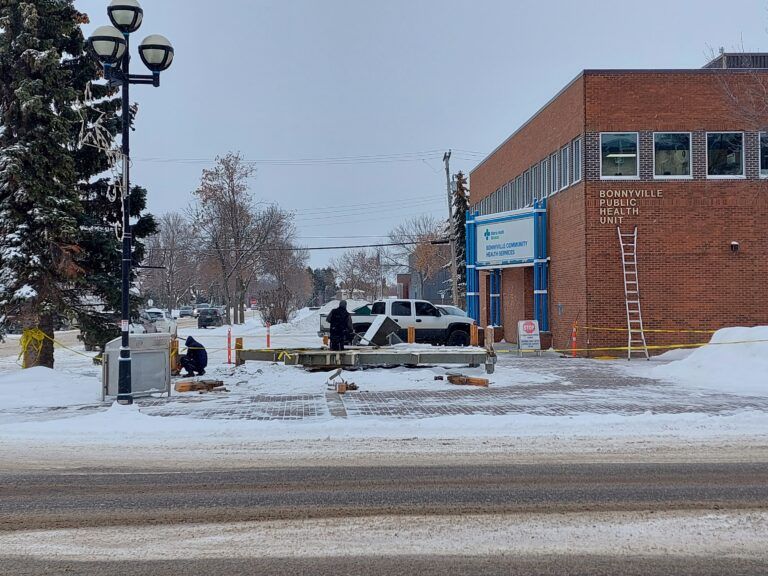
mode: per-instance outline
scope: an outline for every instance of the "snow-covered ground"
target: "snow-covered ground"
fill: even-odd
[[[436,555],[444,556],[515,555],[596,555],[616,557],[672,556],[726,558],[765,558],[765,535],[768,528],[768,512],[760,510],[732,511],[714,511],[708,513],[671,511],[665,512],[585,512],[565,514],[474,515],[434,516],[423,515],[293,520],[184,525],[183,537],[194,545],[168,546],[179,539],[179,526],[153,526],[148,539],[146,526],[131,526],[0,532],[0,549],[8,556],[76,561],[110,560],[118,562],[246,558],[323,558],[349,556],[351,549],[356,556]]]
[[[704,389],[725,393],[768,396],[768,326],[736,327],[718,330],[711,338],[710,345],[691,350],[673,350],[653,359],[651,363],[637,362],[628,363],[624,366],[629,372],[646,377],[673,382],[680,386]]]
[[[398,368],[346,372],[341,375],[361,388],[340,400],[326,396],[328,373],[308,373],[297,367],[253,362],[239,368],[226,364],[228,327],[204,330],[193,327],[178,330],[182,340],[190,334],[210,349],[209,376],[224,380],[228,393],[175,395],[171,401],[125,407],[100,403],[99,369],[81,349],[57,351],[56,370],[36,369],[21,371],[13,356],[0,357],[0,452],[20,454],[31,447],[100,447],[131,446],[131,450],[172,452],[194,458],[185,450],[193,442],[196,451],[220,454],[266,450],[292,452],[300,445],[313,453],[319,444],[335,454],[353,445],[363,452],[395,450],[418,440],[430,451],[455,441],[465,450],[528,450],[557,444],[575,452],[585,447],[608,451],[620,444],[646,447],[656,442],[684,444],[707,442],[766,445],[768,429],[768,328],[726,329],[714,335],[713,344],[692,352],[675,351],[647,362],[519,358],[502,353],[488,391],[454,386],[438,378],[457,367]],[[289,323],[271,327],[272,347],[318,347],[319,310],[302,310]],[[232,327],[233,337],[244,337],[247,349],[266,346],[266,329],[256,314],[243,325]],[[346,418],[333,413],[333,402],[346,406]],[[485,376],[483,369],[460,368],[463,374]],[[356,440],[343,445],[333,441],[340,438]],[[273,418],[275,410],[288,417]]]

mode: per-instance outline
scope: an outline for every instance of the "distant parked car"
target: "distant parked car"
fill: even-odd
[[[180,318],[189,317],[193,317],[194,315],[194,308],[191,306],[182,306],[181,308],[180,306],[178,317]]]
[[[152,332],[145,324],[153,324],[157,332],[161,332],[176,333],[177,327],[176,322],[167,315],[165,311],[157,308],[149,308],[140,312],[139,318],[145,326],[146,332]]]
[[[442,312],[446,315],[455,316],[462,316],[466,317],[467,313],[463,310],[455,306],[450,305],[436,304],[435,306]]]
[[[198,303],[193,310],[193,315],[195,318],[199,317],[200,311],[206,309],[211,308],[211,305],[208,303]]]
[[[218,308],[207,308],[199,309],[198,319],[198,328],[202,329],[210,327],[219,327],[223,326],[223,318]]]

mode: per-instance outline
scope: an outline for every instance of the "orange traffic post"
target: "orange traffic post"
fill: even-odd
[[[266,347],[267,349],[271,348],[271,325],[268,321],[266,324]]]
[[[228,328],[227,339],[227,364],[232,364],[232,332],[231,327]]]
[[[244,363],[243,362],[239,353],[239,352],[243,350],[243,338],[238,336],[235,340],[235,361],[236,365],[240,365]]]
[[[415,327],[412,326],[407,328],[407,341],[410,345],[411,344],[415,343]]]
[[[577,322],[574,322],[572,329],[571,342],[571,355],[574,359],[576,357],[577,343]]]
[[[470,327],[470,345],[476,347],[479,343],[479,330],[477,324],[472,324]]]

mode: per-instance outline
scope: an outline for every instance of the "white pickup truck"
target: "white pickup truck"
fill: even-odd
[[[404,342],[407,338],[407,328],[415,327],[416,342],[455,346],[467,346],[470,342],[470,326],[476,322],[469,317],[450,314],[427,301],[407,299],[387,299],[377,301],[372,304],[356,308],[351,311],[354,330],[359,334],[364,334],[371,325],[376,315],[385,314],[400,325],[398,335]],[[326,314],[321,314],[319,336],[329,335],[330,329]]]

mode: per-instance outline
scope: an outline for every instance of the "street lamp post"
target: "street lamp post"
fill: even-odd
[[[166,38],[160,35],[151,35],[144,39],[139,46],[140,58],[153,74],[147,75],[130,74],[130,63],[129,42],[130,34],[138,30],[143,20],[143,11],[137,0],[112,0],[107,10],[113,26],[103,26],[96,29],[89,39],[89,43],[104,67],[104,73],[109,85],[122,88],[122,178],[121,189],[122,211],[122,291],[121,314],[121,346],[119,364],[118,393],[117,400],[119,404],[132,404],[131,359],[129,334],[130,316],[129,298],[132,249],[132,233],[130,223],[129,163],[130,153],[130,117],[129,88],[131,84],[150,84],[156,87],[160,85],[160,73],[168,68],[173,61],[174,49]]]

